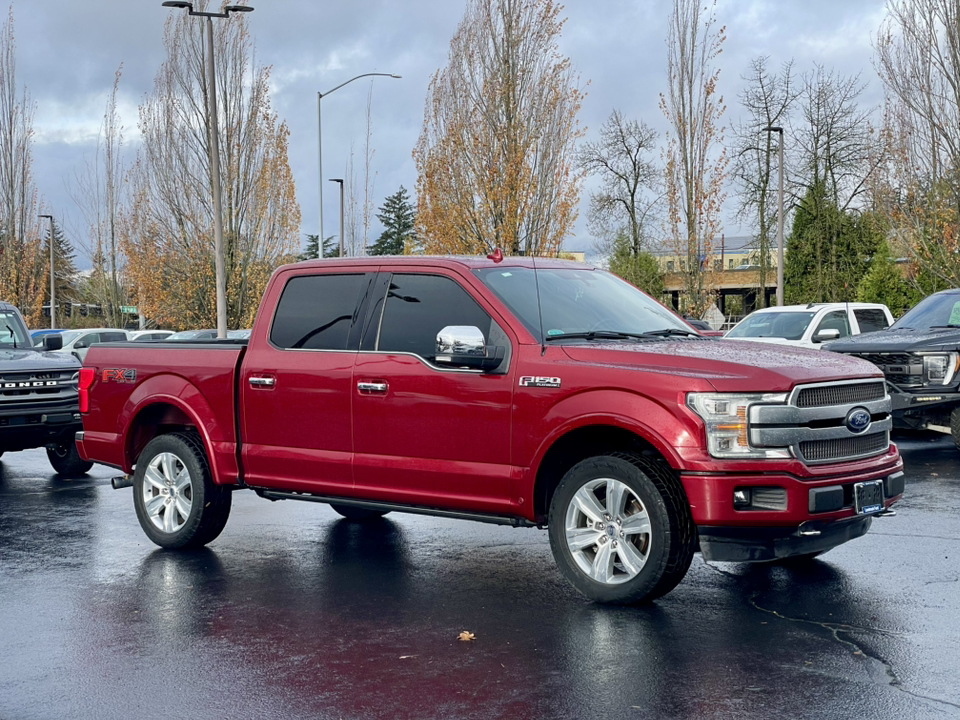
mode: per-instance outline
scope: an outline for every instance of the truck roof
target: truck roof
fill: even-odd
[[[500,262],[482,256],[446,256],[406,255],[404,256],[368,256],[307,260],[296,263],[295,267],[329,267],[338,265],[371,267],[376,266],[399,267],[426,264],[452,268],[457,266],[471,271],[479,268],[506,267],[516,267],[546,269],[554,269],[558,268],[596,270],[594,266],[576,261],[545,257],[515,256],[504,256]]]

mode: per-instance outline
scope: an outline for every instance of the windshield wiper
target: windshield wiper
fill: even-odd
[[[12,327],[8,324],[5,328],[10,332],[14,350],[17,349],[16,335]]]
[[[638,340],[652,340],[675,335],[701,337],[697,332],[674,328],[638,333],[603,330],[559,334],[546,336],[546,342],[564,339],[610,340],[621,340],[625,339]]]
[[[949,324],[945,325],[939,325],[929,326],[928,330],[929,329],[960,329],[960,324]]]

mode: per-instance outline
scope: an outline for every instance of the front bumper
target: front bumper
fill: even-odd
[[[33,406],[22,405],[6,408],[0,406],[0,452],[17,451],[45,446],[57,442],[70,442],[75,432],[83,427],[75,398],[72,402]]]
[[[951,388],[943,392],[932,390],[925,390],[921,392],[907,392],[888,382],[888,389],[892,402],[893,427],[897,429],[924,429],[930,424],[943,424],[944,418],[948,418],[954,407],[960,406],[960,393],[956,392]]]

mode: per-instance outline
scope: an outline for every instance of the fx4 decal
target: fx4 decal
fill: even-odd
[[[561,379],[557,377],[523,376],[519,380],[519,386],[524,387],[555,388],[561,388]]]
[[[136,383],[136,369],[108,368],[103,370],[102,375],[103,382]]]

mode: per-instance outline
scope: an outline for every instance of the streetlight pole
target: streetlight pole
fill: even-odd
[[[224,6],[223,12],[217,13],[194,11],[192,3],[178,0],[167,0],[162,3],[163,7],[184,8],[192,15],[206,17],[207,45],[206,70],[208,77],[209,93],[208,107],[209,121],[209,160],[211,168],[211,183],[214,211],[215,271],[217,330],[217,338],[226,338],[227,328],[226,289],[223,242],[222,203],[220,181],[218,119],[214,62],[213,33],[212,18],[227,18],[231,12],[250,12],[255,9],[249,6],[235,5]]]
[[[762,129],[769,133],[775,132],[779,133],[778,166],[778,230],[777,234],[778,250],[777,285],[777,306],[784,306],[784,242],[783,238],[784,222],[784,162],[783,158],[784,144],[783,128],[778,126],[768,126]]]
[[[354,77],[344,82],[325,93],[317,92],[318,118],[318,169],[319,215],[319,246],[322,249],[324,239],[323,232],[323,201],[322,182],[323,178],[322,163],[322,116],[321,112],[322,104],[322,98],[328,95],[350,83],[360,78],[374,76],[381,76],[399,79],[402,77],[395,74],[373,72],[375,73],[365,73]]]
[[[339,253],[338,257],[344,257],[344,180],[340,178],[334,178],[329,180],[340,184],[340,225],[339,248]]]
[[[49,240],[50,252],[50,313],[51,329],[57,329],[55,310],[56,305],[55,292],[55,264],[54,260],[55,256],[54,245],[54,217],[50,214],[40,214],[39,217],[48,219],[50,226],[50,236]]]

